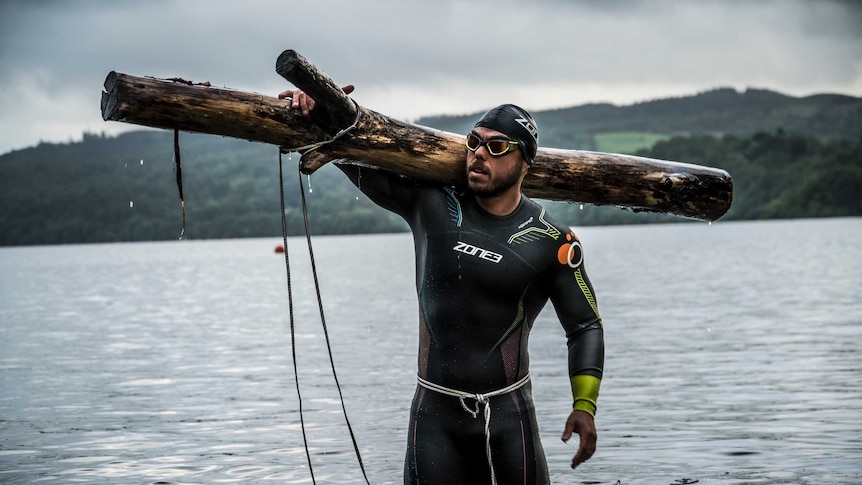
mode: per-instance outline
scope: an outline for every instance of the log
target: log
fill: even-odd
[[[310,114],[312,121],[333,135],[345,127],[350,126],[356,115],[357,107],[343,91],[324,73],[320,71],[302,56],[292,50],[286,50],[278,58],[276,62],[276,72],[312,97],[319,104],[321,109],[315,109]]]
[[[134,76],[111,71],[105,80],[101,103],[103,120],[131,123],[145,126],[226,136],[281,146],[305,145],[327,138],[328,134],[291,108],[282,100],[269,96],[210,86],[208,82],[196,84],[180,79],[161,79]]]
[[[221,135],[276,145],[289,152],[315,143],[326,143],[302,155],[300,168],[305,173],[311,173],[332,160],[371,166],[397,172],[415,178],[461,186],[466,181],[464,136],[400,121],[357,105],[327,76],[294,51],[287,50],[280,55],[276,64],[276,72],[318,101],[313,116],[304,117],[290,108],[287,101],[267,96],[175,80],[145,78],[112,72],[107,77],[102,98],[103,120],[128,122],[148,126]],[[732,179],[726,171],[704,166],[626,155],[540,147],[523,185],[523,192],[532,198],[617,206],[639,211],[657,212],[713,221],[725,214],[732,203]]]

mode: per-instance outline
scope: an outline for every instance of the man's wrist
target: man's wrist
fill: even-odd
[[[571,390],[574,401],[573,409],[587,412],[594,417],[597,410],[597,402],[601,380],[597,377],[590,375],[578,375],[570,377]]]
[[[573,409],[579,411],[583,411],[591,415],[591,416],[595,416],[597,408],[596,403],[585,399],[579,399],[574,402]]]

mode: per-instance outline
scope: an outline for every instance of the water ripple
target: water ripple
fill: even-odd
[[[600,442],[596,456],[573,473],[567,466],[576,448],[557,439],[570,406],[564,339],[551,309],[539,316],[530,343],[535,398],[553,483],[650,484],[809,484],[862,482],[862,309],[857,292],[862,286],[862,219],[579,229],[605,323],[607,359],[597,420]],[[272,255],[273,240],[258,240],[0,248],[0,483],[310,483],[295,394],[283,261]],[[317,239],[316,252],[336,364],[359,445],[373,484],[400,483],[409,404],[415,387],[417,305],[413,294],[412,243],[408,234]],[[321,483],[361,483],[320,331],[309,267],[293,254],[302,407],[316,478]],[[801,256],[799,248],[824,248]]]

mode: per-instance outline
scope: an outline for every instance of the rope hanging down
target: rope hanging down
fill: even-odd
[[[295,386],[298,399],[299,415],[303,442],[307,460],[312,480],[312,483],[316,484],[311,460],[309,451],[302,407],[302,401],[300,389],[296,356],[295,323],[289,256],[287,241],[286,220],[284,196],[283,173],[281,152],[279,155],[279,182],[281,206],[281,217],[283,242],[285,250],[284,255],[287,278],[288,300],[291,341],[292,359],[293,365]]]
[[[343,395],[337,375],[326,322],[311,239],[306,197],[301,177],[298,177],[301,197],[304,226],[321,322],[323,330],[333,378],[337,389],[344,417],[354,449],[359,466],[366,484],[370,485],[364,466],[356,438],[348,417]],[[285,249],[284,254],[287,276],[288,295],[294,377],[299,405],[299,412],[304,446],[307,460],[312,480],[316,485],[308,445],[304,422],[296,356],[295,325],[291,279],[288,251],[283,176],[283,167],[282,154],[280,150],[279,155],[279,179],[283,244]],[[331,142],[357,125],[355,120],[353,125],[340,132],[332,139],[318,146]]]
[[[183,189],[182,176],[182,169],[180,156],[179,139],[179,133],[178,129],[175,129],[173,142],[174,148],[174,161],[176,180],[181,205],[182,217],[182,227],[179,239],[183,239],[186,225],[186,217],[185,213]]]
[[[279,150],[279,182],[282,232],[287,283],[292,357],[296,392],[297,392],[300,422],[306,457],[313,484],[316,484],[309,448],[303,413],[301,392],[299,383],[296,353],[296,342],[295,321],[291,275],[287,237],[282,151]],[[333,377],[339,394],[342,410],[358,462],[366,484],[370,485],[361,456],[356,438],[348,417],[342,391],[338,380],[325,318],[310,233],[305,193],[300,176],[299,181],[304,223],[320,317],[323,329]],[[181,240],[184,235],[186,222],[182,178],[182,170],[179,145],[179,131],[175,128],[173,141],[174,149],[174,159],[176,179],[182,211],[182,231],[180,235]],[[357,116],[352,125],[340,131],[331,139],[289,151],[306,150],[302,153],[307,153],[324,145],[332,142],[355,127],[360,116],[357,105]]]

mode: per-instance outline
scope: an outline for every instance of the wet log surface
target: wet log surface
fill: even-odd
[[[175,79],[165,80],[111,72],[106,79],[102,100],[102,119],[162,128],[226,136],[276,145],[288,151],[324,142],[301,157],[301,169],[310,174],[326,163],[336,160],[388,169],[411,177],[461,186],[466,181],[464,136],[400,121],[357,105],[329,78],[293,51],[284,51],[277,61],[276,71],[316,100],[315,115],[306,117],[290,108],[288,100]],[[704,166],[618,154],[540,147],[523,185],[523,192],[533,198],[625,207],[633,210],[665,213],[705,220],[716,220],[726,213],[732,203],[732,179],[726,171]]]

